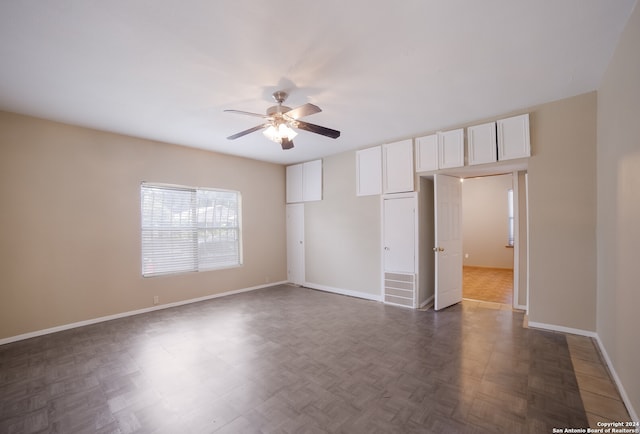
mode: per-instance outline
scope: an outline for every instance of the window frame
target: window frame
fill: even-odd
[[[240,191],[218,188],[198,187],[143,181],[140,185],[140,242],[141,250],[140,255],[141,261],[140,268],[142,277],[153,277],[196,272],[211,271],[241,267],[243,263],[242,195]],[[171,216],[168,222],[165,216],[158,217],[145,201],[145,189],[158,190],[163,193],[171,191],[182,191],[192,196],[190,208],[185,207],[186,200],[181,203],[183,210],[180,214],[186,213],[186,219],[190,224],[173,226],[177,220],[181,223],[185,219],[181,216],[176,219],[176,211],[161,205],[163,213]],[[210,249],[206,249],[207,241],[203,234],[228,231],[230,229],[235,235],[233,241],[235,248],[231,249],[233,261],[219,264],[207,260],[202,251],[216,251],[216,242],[208,244]],[[209,192],[233,195],[235,208],[227,207],[227,219],[221,225],[214,215],[223,213],[213,211],[214,216],[211,225],[207,225],[206,218],[204,224],[199,220],[204,208],[209,208],[210,200],[203,202],[200,198],[203,192]],[[149,271],[149,261],[153,261],[154,253],[157,257],[163,254],[173,254],[173,249],[182,247],[181,254],[192,255],[191,262],[187,259],[184,263],[189,265],[182,265],[179,260],[174,263],[170,261],[164,262],[160,259],[157,265],[162,269],[158,271]],[[163,241],[159,233],[182,232],[182,240],[175,243]],[[161,247],[153,246],[153,241],[159,241]],[[234,221],[236,225],[226,226],[229,222]],[[166,206],[170,207],[175,204],[171,202]],[[223,242],[229,242],[229,238],[225,238]],[[185,244],[191,244],[189,248],[185,248]],[[210,214],[204,210],[205,216]]]
[[[514,193],[513,188],[507,189],[507,247],[513,247],[515,242],[515,214]]]

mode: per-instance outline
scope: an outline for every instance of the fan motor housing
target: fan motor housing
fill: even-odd
[[[291,108],[286,106],[277,105],[275,106],[269,107],[266,112],[267,116],[271,116],[278,113],[286,113],[286,112],[291,110]]]

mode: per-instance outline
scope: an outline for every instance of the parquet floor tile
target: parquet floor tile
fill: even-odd
[[[513,304],[513,269],[489,268],[485,267],[463,266],[463,297],[468,299],[479,300],[509,305]]]
[[[587,383],[601,382],[607,372],[585,344],[578,341],[579,362],[573,362],[565,335],[523,328],[523,312],[482,307],[479,303],[464,302],[440,312],[403,309],[374,302],[284,285],[83,327],[0,346],[0,432],[5,433],[353,433],[549,433],[553,427],[587,427],[588,421],[574,368],[588,375]],[[605,398],[612,400],[615,389],[607,388]],[[590,403],[600,397],[593,393],[586,395]]]

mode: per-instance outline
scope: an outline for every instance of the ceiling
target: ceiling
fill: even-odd
[[[278,163],[289,164],[420,135],[597,89],[618,38],[637,0],[405,0],[401,1],[223,0],[72,0],[22,1],[0,1],[0,109],[93,128]],[[285,151],[258,132],[230,142],[225,137],[260,123],[260,119],[222,112],[231,109],[263,113],[273,102],[270,95],[277,90],[289,91],[288,107],[311,102],[324,110],[303,120],[342,131],[341,137],[335,140],[303,131],[295,138],[295,149]]]

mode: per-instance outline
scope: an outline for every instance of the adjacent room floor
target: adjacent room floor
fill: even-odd
[[[467,266],[463,266],[463,298],[506,304],[513,306],[513,269],[507,269]]]
[[[589,426],[565,334],[522,328],[523,313],[506,310],[486,309],[467,301],[439,312],[412,310],[349,297],[284,285],[106,322],[0,346],[0,432],[197,433],[337,432],[352,433],[548,433],[554,428]]]

